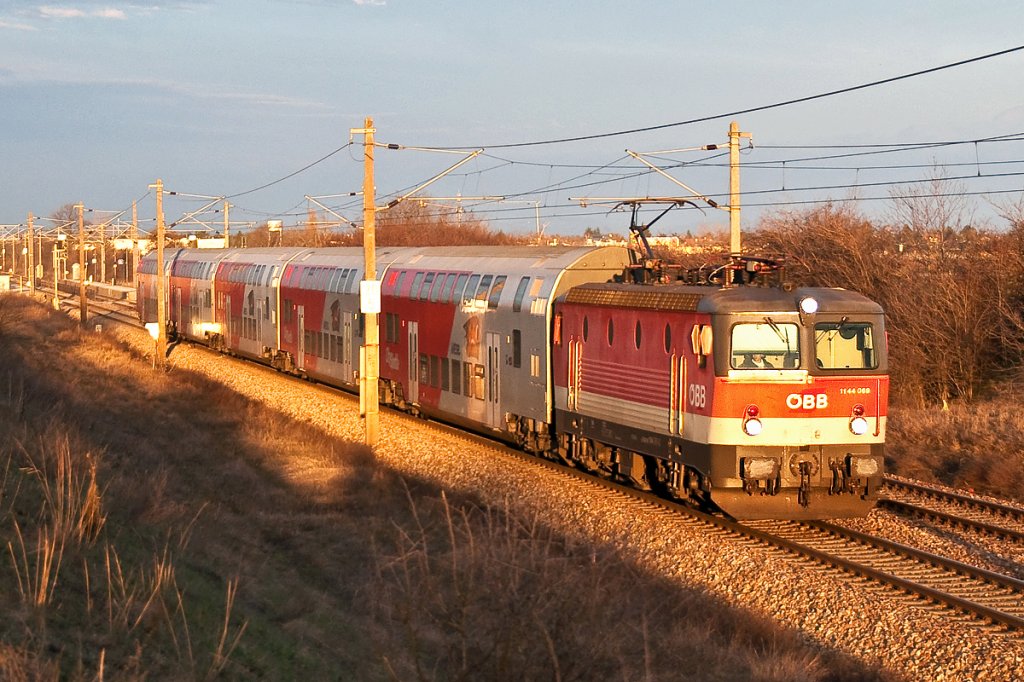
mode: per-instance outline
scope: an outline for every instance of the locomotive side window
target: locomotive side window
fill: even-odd
[[[607,326],[607,340],[610,347],[613,343],[614,339],[614,323],[612,319],[609,319]]]
[[[635,332],[634,339],[635,347],[639,350],[641,346],[642,336],[642,329],[640,321],[638,320],[635,325]]]
[[[794,323],[777,323],[767,317],[761,322],[736,324],[732,329],[730,358],[732,367],[743,369],[772,369],[793,368],[799,366],[799,326]]]
[[[815,355],[817,367],[824,369],[874,369],[878,367],[878,360],[874,345],[872,324],[865,322],[851,322],[844,319],[838,322],[822,322],[815,325]]]
[[[582,324],[582,336],[585,343],[588,339],[589,333],[589,324],[588,317],[584,316]]]
[[[671,353],[672,336],[670,324],[666,324],[664,332],[664,349],[666,353]]]

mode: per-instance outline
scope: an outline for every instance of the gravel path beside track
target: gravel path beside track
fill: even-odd
[[[915,680],[1014,680],[1024,668],[1024,641],[987,632],[976,624],[935,612],[872,583],[835,574],[744,541],[720,538],[685,520],[666,515],[633,501],[596,496],[588,486],[543,472],[443,433],[433,433],[426,442],[422,430],[383,411],[377,457],[395,470],[432,481],[446,488],[502,505],[508,500],[525,515],[536,515],[564,534],[594,543],[612,543],[651,574],[706,591],[729,604],[767,615],[782,625],[803,631],[810,640]],[[358,442],[364,437],[355,399],[311,388],[307,383],[269,380],[266,370],[181,344],[170,352],[171,371],[192,371],[215,377],[240,393],[340,437]],[[864,523],[872,532],[918,546],[918,532],[906,521],[877,511]],[[110,331],[151,357],[153,342],[144,331],[119,327]],[[323,478],[317,471],[289,471],[296,479]]]

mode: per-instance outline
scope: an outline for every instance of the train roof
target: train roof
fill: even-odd
[[[381,270],[387,267],[413,267],[417,269],[487,271],[506,271],[584,269],[605,269],[625,266],[629,261],[628,249],[616,246],[470,246],[389,247],[378,247],[376,251],[378,266]],[[208,249],[176,249],[166,251],[165,259],[211,262],[234,262],[251,264],[284,263],[327,265],[340,261],[346,265],[352,264],[363,265],[363,247],[334,247],[318,248],[296,247],[257,247],[253,248]],[[155,258],[155,252],[149,252],[147,258]]]
[[[815,297],[822,312],[849,314],[883,314],[881,306],[860,293],[840,288],[805,287],[788,290],[778,287],[737,286],[726,288],[677,284],[661,285],[646,285],[606,283],[579,284],[564,296],[565,303],[617,307],[674,310],[686,310],[709,313],[768,312],[796,312],[800,300],[807,297]]]

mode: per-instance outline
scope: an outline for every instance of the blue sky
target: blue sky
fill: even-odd
[[[549,232],[577,232],[587,225],[622,232],[629,218],[597,208],[580,209],[568,198],[680,194],[681,190],[625,158],[624,150],[665,150],[725,142],[729,119],[575,143],[496,149],[498,145],[598,134],[688,120],[821,93],[1023,45],[1024,5],[1017,1],[812,3],[808,2],[466,2],[394,0],[0,1],[0,11],[0,224],[24,222],[28,211],[45,216],[64,204],[83,201],[98,217],[140,201],[140,217],[151,218],[155,208],[146,186],[161,177],[169,190],[212,196],[235,195],[232,219],[257,223],[271,217],[293,223],[307,208],[305,197],[360,191],[362,170],[359,148],[346,149],[290,179],[274,182],[343,146],[367,114],[375,119],[378,141],[411,146],[463,147],[487,145],[484,153],[426,191],[433,196],[506,196],[476,209],[497,228],[520,232],[534,229],[536,201]],[[975,176],[959,182],[969,196],[974,222],[1000,225],[991,203],[1019,201],[1024,176],[990,177],[996,173],[1023,173],[1024,160],[1024,141],[1000,141],[815,163],[848,170],[801,169],[799,159],[843,150],[772,149],[790,145],[845,145],[973,140],[1024,132],[1024,51],[841,96],[736,117],[756,146],[743,155],[744,222],[753,225],[764,212],[807,207],[793,202],[834,198],[889,196],[892,186],[868,184],[926,178],[935,173]],[[460,158],[434,152],[377,150],[377,188],[381,198],[425,181]],[[720,198],[728,189],[728,170],[719,165],[672,169],[672,174],[700,192]],[[673,212],[658,224],[659,232],[682,232],[728,221],[723,212]],[[170,222],[202,203],[171,196],[165,209]],[[360,220],[358,200],[322,200],[353,220]],[[857,202],[867,215],[886,217],[890,201]],[[672,160],[694,162],[711,155],[680,153]],[[756,168],[784,158],[788,165]]]

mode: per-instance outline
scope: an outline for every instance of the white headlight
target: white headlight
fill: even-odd
[[[743,429],[746,434],[750,436],[758,436],[762,431],[763,427],[761,421],[755,418],[745,420],[743,424]]]
[[[818,310],[818,301],[812,297],[805,297],[800,299],[799,304],[800,311],[804,314],[809,315],[815,314]]]
[[[863,417],[854,417],[850,422],[850,429],[852,433],[859,436],[867,433],[868,429],[868,421]]]

